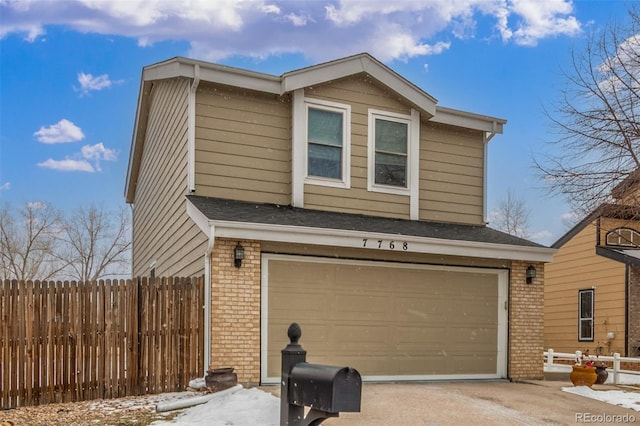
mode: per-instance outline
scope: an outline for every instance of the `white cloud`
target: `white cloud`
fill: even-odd
[[[566,228],[570,228],[577,224],[582,218],[575,212],[569,212],[561,215],[561,222]]]
[[[6,182],[1,184],[0,185],[0,190],[9,190],[11,188],[11,184],[10,182]]]
[[[83,158],[87,159],[96,160],[103,160],[112,161],[117,158],[117,154],[115,150],[108,149],[104,147],[103,143],[99,143],[94,145],[86,145],[82,147],[81,151]]]
[[[314,21],[310,17],[302,15],[297,15],[293,13],[288,13],[284,18],[292,24],[297,27],[305,26],[310,21]]]
[[[83,72],[79,72],[77,77],[80,85],[80,92],[84,95],[88,94],[91,91],[99,91],[106,88],[110,88],[113,83],[107,74],[103,74],[99,76],[94,76],[91,74],[86,74]]]
[[[275,5],[265,5],[262,7],[262,11],[266,13],[275,14],[280,14],[281,11],[279,7]]]
[[[57,123],[46,127],[42,127],[36,132],[34,134],[39,142],[50,144],[61,143],[76,142],[82,140],[85,136],[80,128],[70,121],[66,119],[62,119]]]
[[[107,161],[115,161],[117,158],[117,151],[109,149],[104,147],[103,143],[99,143],[94,145],[86,145],[82,147],[81,152],[82,157],[87,160],[92,160],[95,168],[97,171],[101,171],[100,164],[102,160]]]
[[[89,162],[85,160],[77,160],[68,158],[63,160],[54,160],[50,158],[45,161],[37,164],[41,167],[61,171],[80,171],[93,173],[95,170],[93,166]]]
[[[99,143],[94,145],[86,145],[82,147],[80,152],[75,154],[74,156],[68,157],[62,160],[55,160],[50,158],[45,161],[37,164],[40,167],[61,171],[79,171],[92,173],[101,171],[101,161],[113,161],[117,160],[117,151],[105,147],[103,143]]]
[[[511,14],[515,16],[518,28],[514,31],[508,30],[510,36],[504,39],[513,38],[516,44],[522,45],[535,46],[539,40],[549,37],[554,37],[560,35],[578,35],[581,31],[581,26],[575,17],[570,15],[573,11],[573,5],[565,0],[547,0],[543,1],[535,0],[512,0]]]
[[[581,25],[574,15],[571,0],[395,0],[328,0],[304,2],[278,2],[267,0],[186,0],[164,1],[137,0],[117,1],[96,0],[36,1],[29,0],[17,2],[3,0],[0,5],[3,22],[0,38],[12,33],[22,33],[30,40],[36,40],[44,34],[47,25],[63,25],[78,31],[137,38],[139,46],[147,46],[162,40],[188,40],[191,46],[189,55],[206,60],[218,60],[234,54],[259,58],[274,54],[301,53],[313,60],[332,59],[364,51],[381,53],[389,60],[438,54],[451,46],[451,39],[471,38],[481,31],[491,31],[505,42],[531,47],[542,39],[561,35],[574,36],[580,32]],[[388,37],[384,49],[379,46],[383,26]]]
[[[551,238],[553,237],[553,233],[547,230],[543,230],[541,231],[533,232],[529,237],[530,240],[537,242],[544,245],[548,245],[552,244]]]

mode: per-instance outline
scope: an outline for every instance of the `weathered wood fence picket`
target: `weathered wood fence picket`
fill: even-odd
[[[190,379],[203,376],[203,355],[204,287],[203,278],[141,278],[132,280],[103,280],[91,282],[2,281],[0,288],[0,401],[2,408],[58,402],[67,402],[184,390]]]

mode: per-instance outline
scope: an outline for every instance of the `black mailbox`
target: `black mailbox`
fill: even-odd
[[[300,362],[292,368],[289,380],[289,400],[291,404],[310,407],[317,410],[329,413],[350,412],[359,412],[361,399],[361,377],[357,370],[349,367],[340,367]]]

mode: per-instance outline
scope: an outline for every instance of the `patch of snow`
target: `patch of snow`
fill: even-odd
[[[632,409],[636,411],[640,411],[640,393],[636,392],[627,392],[620,390],[595,390],[586,386],[576,386],[574,387],[563,387],[562,390],[566,392],[578,395],[627,408]]]
[[[238,426],[252,425],[257,426],[279,426],[280,399],[268,393],[255,388],[250,389],[244,389],[231,393],[222,392],[218,397],[214,398],[203,404],[188,408],[171,421],[157,421],[150,424],[153,426],[177,425]]]
[[[205,377],[200,377],[202,378],[197,378],[190,381],[189,380],[188,386],[193,389],[204,389],[206,386]]]

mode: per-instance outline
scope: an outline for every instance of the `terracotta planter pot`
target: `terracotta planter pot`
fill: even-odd
[[[574,365],[570,374],[570,379],[574,386],[586,386],[590,387],[597,381],[598,377],[595,367],[590,367],[579,365]]]

